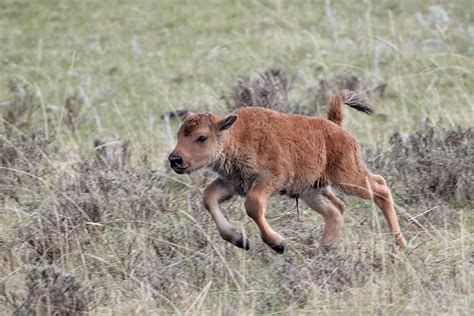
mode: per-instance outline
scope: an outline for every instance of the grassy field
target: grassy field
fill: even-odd
[[[473,115],[474,81],[474,7],[472,1],[362,1],[358,4],[347,1],[143,1],[134,4],[123,1],[5,1],[0,4],[0,314],[168,314],[432,314],[473,315],[474,249],[473,185],[474,147]],[[371,118],[347,109],[344,127],[359,139],[370,168],[386,177],[393,191],[402,229],[410,244],[406,253],[394,253],[384,220],[371,203],[348,198],[345,222],[338,245],[325,255],[313,255],[324,221],[304,205],[298,222],[294,200],[275,197],[267,211],[270,224],[288,239],[288,250],[280,256],[264,245],[253,222],[245,214],[242,199],[234,199],[223,207],[232,224],[248,234],[252,247],[247,253],[221,240],[214,225],[201,204],[202,190],[216,176],[207,172],[181,177],[170,171],[165,159],[174,145],[179,119],[163,120],[163,113],[182,108],[223,114],[242,104],[239,89],[254,91],[254,100],[265,99],[258,89],[272,96],[268,106],[284,111],[325,116],[327,96],[344,87],[365,93],[378,114]],[[274,73],[283,85],[267,85],[265,74]]]

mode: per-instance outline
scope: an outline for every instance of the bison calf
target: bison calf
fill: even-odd
[[[258,107],[241,108],[226,117],[206,113],[190,114],[184,121],[178,132],[178,144],[169,156],[170,167],[179,174],[188,173],[204,168],[209,168],[219,175],[204,191],[204,205],[214,220],[222,238],[241,248],[249,249],[249,240],[231,226],[220,210],[219,205],[237,194],[245,197],[245,208],[247,213],[258,225],[263,241],[276,251],[282,253],[285,248],[285,239],[272,229],[265,218],[265,211],[269,197],[278,194],[284,194],[301,199],[310,207],[322,215],[325,222],[321,243],[322,248],[331,245],[337,238],[343,222],[344,203],[332,192],[331,186],[349,195],[353,195],[366,199],[372,199],[384,214],[398,249],[402,250],[406,248],[406,242],[401,233],[391,194],[382,176],[370,173],[363,161],[358,143],[341,125],[344,104],[371,115],[372,110],[362,98],[350,91],[344,90],[334,95],[329,102],[328,119],[296,115],[289,115]]]

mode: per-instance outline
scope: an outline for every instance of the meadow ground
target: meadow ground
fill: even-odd
[[[312,314],[473,314],[474,249],[473,190],[474,4],[470,1],[362,1],[357,4],[346,1],[178,1],[143,1],[138,4],[107,1],[8,1],[0,3],[0,314],[167,314],[251,314],[255,313]],[[221,240],[201,201],[202,190],[216,176],[205,171],[193,176],[178,176],[169,170],[165,158],[174,144],[179,119],[164,119],[161,114],[181,108],[223,114],[250,101],[284,111],[324,116],[328,95],[345,87],[365,93],[378,114],[371,117],[347,109],[344,126],[360,141],[370,168],[386,177],[392,189],[403,231],[410,244],[406,253],[394,253],[384,219],[371,203],[346,197],[347,207],[340,243],[326,255],[312,255],[323,225],[322,218],[302,205],[299,222],[293,199],[274,197],[267,211],[270,224],[288,239],[288,250],[279,256],[261,242],[255,225],[245,214],[242,199],[234,199],[223,208],[233,224],[248,234],[252,247],[247,253]]]

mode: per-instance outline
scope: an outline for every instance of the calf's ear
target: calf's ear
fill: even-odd
[[[230,115],[218,122],[217,123],[217,127],[218,131],[222,131],[227,129],[231,127],[235,122],[237,120],[237,116],[235,115]]]

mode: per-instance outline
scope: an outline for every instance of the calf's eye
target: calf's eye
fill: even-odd
[[[196,140],[196,142],[201,143],[203,143],[207,141],[208,137],[204,135],[199,136]]]

